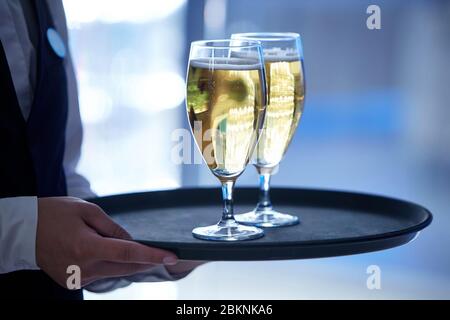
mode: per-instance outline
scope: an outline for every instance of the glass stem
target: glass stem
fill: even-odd
[[[270,181],[271,175],[267,173],[264,173],[260,174],[259,195],[259,200],[257,206],[256,211],[265,211],[273,208],[272,207],[272,206],[270,198]]]
[[[233,202],[233,195],[234,181],[226,181],[222,182],[222,188],[223,208],[222,221],[220,222],[234,221]]]

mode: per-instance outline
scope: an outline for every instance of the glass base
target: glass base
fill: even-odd
[[[269,228],[272,227],[278,227],[295,225],[299,223],[299,218],[296,216],[280,213],[271,209],[267,209],[263,211],[257,211],[255,210],[247,213],[235,215],[235,219],[240,223],[245,225],[261,227]]]
[[[194,237],[200,239],[204,240],[223,241],[238,241],[256,239],[265,235],[263,230],[253,226],[247,226],[240,224],[233,220],[225,220],[227,221],[222,221],[215,225],[194,228],[192,232]]]

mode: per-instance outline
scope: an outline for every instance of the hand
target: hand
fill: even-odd
[[[153,267],[146,271],[123,277],[102,279],[89,284],[83,288],[91,292],[100,293],[110,292],[110,291],[126,287],[133,283],[159,282],[160,281],[174,281],[179,280],[185,277],[197,267],[203,264],[207,263],[207,261],[178,260],[176,265],[169,265]],[[167,272],[163,272],[160,268],[165,268]]]
[[[184,260],[180,260],[174,265],[166,266],[167,271],[177,280],[178,280],[185,277],[189,274],[196,268],[201,265],[202,265],[208,262],[206,261],[202,261]]]
[[[68,276],[66,272],[69,265],[79,265],[81,272],[81,285],[84,286],[96,280],[105,278],[125,276],[145,271],[157,264],[173,265],[177,264],[177,257],[172,253],[161,249],[153,248],[131,241],[131,236],[121,227],[109,218],[99,206],[77,198],[65,197],[38,198],[38,221],[36,241],[36,264],[61,286],[66,287],[66,281]]]

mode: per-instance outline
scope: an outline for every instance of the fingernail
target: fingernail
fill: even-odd
[[[175,265],[177,262],[177,258],[173,256],[167,256],[163,258],[163,264],[168,265]]]

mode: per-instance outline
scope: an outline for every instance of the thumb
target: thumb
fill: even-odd
[[[86,207],[87,207],[83,215],[84,220],[86,224],[87,224],[101,235],[107,237],[128,240],[132,239],[131,235],[123,228],[118,224],[111,219],[100,207],[92,203],[88,203]]]

